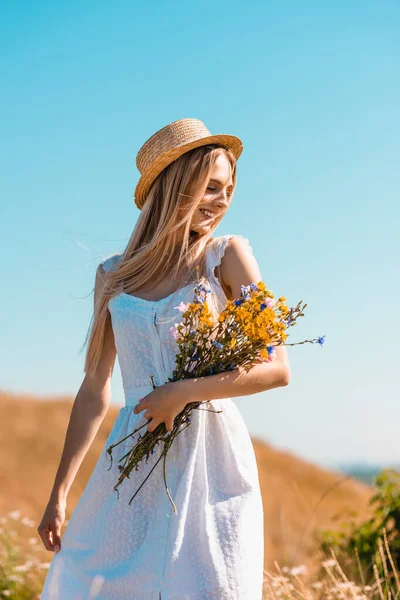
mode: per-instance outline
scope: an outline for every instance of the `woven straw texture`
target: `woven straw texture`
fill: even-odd
[[[148,192],[152,184],[163,169],[186,152],[197,147],[208,144],[216,143],[231,150],[238,160],[243,148],[242,142],[238,137],[227,134],[220,134],[212,135],[201,120],[190,118],[174,121],[156,132],[143,144],[136,157],[136,164],[141,176],[135,189],[134,196],[136,206],[140,209],[143,207]]]

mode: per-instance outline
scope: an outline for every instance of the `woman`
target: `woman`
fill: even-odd
[[[236,162],[242,151],[241,141],[233,135],[212,135],[198,119],[184,119],[171,123],[151,136],[139,151],[136,162],[141,175],[135,191],[135,203],[142,212],[124,251],[106,258],[97,268],[94,292],[94,311],[85,363],[85,377],[75,399],[60,464],[48,504],[38,530],[46,548],[54,552],[41,599],[74,600],[95,597],[102,600],[259,600],[262,596],[263,568],[263,511],[256,461],[249,433],[232,397],[248,395],[288,384],[290,372],[286,348],[276,347],[276,361],[256,364],[253,368],[164,384],[174,369],[177,344],[169,329],[179,320],[181,303],[191,301],[199,275],[212,291],[206,298],[214,315],[220,313],[228,299],[239,298],[242,286],[263,279],[248,240],[240,235],[211,236],[230,206],[236,184]],[[118,460],[137,439],[115,446],[112,467],[104,449],[61,539],[60,531],[64,520],[68,490],[110,404],[110,381],[117,353],[123,379],[125,406],[120,410],[105,445],[105,449],[148,421],[147,429],[152,432],[162,421],[171,432],[175,416],[191,401],[209,401],[212,410],[192,410],[191,424],[174,441],[167,456],[166,475],[169,490],[177,508],[176,515],[165,490],[162,468],[156,469],[129,505],[129,501],[158,458],[162,448],[118,487],[119,497],[113,488],[118,478]]]

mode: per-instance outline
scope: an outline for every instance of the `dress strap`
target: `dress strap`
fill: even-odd
[[[207,271],[210,277],[215,277],[214,271],[215,267],[220,265],[223,256],[225,252],[226,247],[230,239],[234,237],[242,239],[247,245],[251,253],[253,252],[249,240],[243,236],[239,234],[227,234],[215,238],[212,244],[208,248],[208,252],[206,258]]]
[[[108,272],[113,270],[117,264],[119,260],[122,255],[122,253],[115,253],[103,259],[100,264],[102,265],[104,272]]]

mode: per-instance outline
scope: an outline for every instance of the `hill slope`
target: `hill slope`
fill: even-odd
[[[373,492],[368,486],[345,475],[327,470],[272,447],[261,439],[252,439],[256,454],[264,507],[265,567],[272,568],[275,559],[282,565],[311,564],[316,557],[313,532],[316,527],[334,526],[330,519],[339,511],[346,508],[359,511],[362,516],[368,512],[368,502]],[[39,522],[48,499],[60,458],[73,401],[72,398],[44,398],[15,395],[0,391],[1,414],[0,425],[0,516],[13,509],[18,509],[29,518]],[[73,510],[99,457],[120,407],[111,406],[70,490],[67,509],[67,520]]]

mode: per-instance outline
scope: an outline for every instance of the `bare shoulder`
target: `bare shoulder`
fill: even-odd
[[[222,256],[220,267],[220,275],[225,285],[230,288],[232,299],[240,297],[242,285],[248,285],[253,282],[258,283],[262,278],[259,266],[248,239],[240,235],[234,235],[228,239],[223,257]]]

